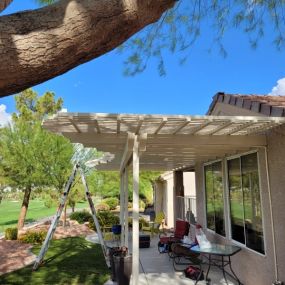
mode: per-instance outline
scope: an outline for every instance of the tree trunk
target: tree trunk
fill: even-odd
[[[54,4],[37,10],[22,12],[0,17],[0,98],[23,90],[64,73],[79,65],[104,54],[117,47],[147,25],[157,21],[165,11],[175,4],[176,0],[67,0],[62,0]]]
[[[67,220],[67,202],[64,207],[63,220],[63,227],[65,228],[67,224],[66,222]]]
[[[24,226],[25,219],[28,208],[29,202],[31,191],[31,187],[29,187],[25,189],[24,196],[20,213],[18,221],[18,230],[21,230]]]
[[[7,8],[13,1],[14,0],[1,0],[0,3],[0,12],[1,12]]]

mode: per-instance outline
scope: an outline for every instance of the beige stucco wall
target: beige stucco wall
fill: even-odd
[[[266,151],[261,147],[258,151],[260,180],[261,195],[263,212],[264,235],[265,241],[265,255],[261,255],[246,248],[232,258],[233,262],[233,267],[235,271],[245,285],[268,285],[275,281],[274,268],[272,225],[270,212],[269,193],[266,166]],[[275,227],[275,233],[277,256],[279,275],[279,280],[285,282],[285,201],[285,141],[285,125],[267,133],[268,150],[268,165],[270,186],[272,198],[273,212],[273,219]],[[203,225],[204,230],[206,227],[204,184],[203,163],[201,162],[196,165],[197,208],[198,214],[198,222]],[[259,116],[260,114],[244,109],[221,103],[217,103],[211,115],[240,115]],[[218,241],[222,243],[235,243],[229,239],[229,230],[226,238],[213,234],[213,232],[205,230],[209,239],[213,241]],[[226,219],[226,224],[229,220],[229,213],[227,210]]]
[[[195,196],[196,194],[195,176],[195,173],[193,172],[184,172],[183,175],[184,192],[184,196]]]
[[[279,267],[279,277],[281,281],[285,282],[285,126],[282,126],[271,131],[268,136],[268,154],[270,181],[272,196],[273,213],[276,236],[277,260]]]
[[[169,227],[173,227],[174,225],[174,215],[173,208],[174,210],[173,197],[173,172],[167,172],[162,175],[160,180],[156,181],[155,198],[154,208],[156,213],[163,211],[165,214],[165,222],[168,228]]]
[[[156,212],[164,211],[166,218],[166,224],[168,228],[174,227],[174,187],[173,172],[167,172],[162,174],[160,180],[156,182],[155,204],[154,207]],[[196,190],[195,183],[195,172],[183,172],[183,178],[184,192],[185,196],[191,196],[195,195]]]

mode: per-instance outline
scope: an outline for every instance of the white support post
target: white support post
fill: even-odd
[[[132,266],[132,285],[138,285],[139,283],[139,143],[136,136],[133,149],[133,233]]]
[[[126,167],[124,173],[124,188],[125,204],[124,209],[125,211],[124,216],[125,224],[124,231],[125,243],[124,245],[128,248],[129,244],[128,246],[129,227],[128,229],[128,216],[129,218],[128,211],[128,167]]]
[[[124,216],[125,210],[124,212],[125,201],[124,184],[124,173],[123,171],[120,175],[120,224],[122,228],[121,233],[121,246],[123,246],[125,242],[124,241],[124,223],[125,221]]]

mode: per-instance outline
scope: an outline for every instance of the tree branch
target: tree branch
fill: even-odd
[[[121,44],[134,34],[149,24],[156,22],[164,12],[174,6],[175,0],[88,0],[61,0],[55,4],[35,10],[0,17],[0,98],[18,92],[62,74],[79,65],[107,53]]]
[[[8,7],[13,1],[14,0],[1,0],[0,5],[0,13]]]

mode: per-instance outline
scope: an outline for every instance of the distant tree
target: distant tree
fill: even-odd
[[[25,218],[28,208],[31,191],[37,187],[48,186],[58,189],[62,189],[67,175],[71,168],[71,159],[73,152],[72,144],[64,137],[53,134],[42,129],[41,125],[41,121],[45,116],[53,113],[61,109],[62,99],[55,101],[53,93],[47,92],[42,97],[38,97],[37,93],[30,89],[16,95],[16,106],[18,113],[13,113],[13,125],[3,129],[0,139],[0,154],[1,152],[0,167],[1,171],[4,177],[8,178],[10,183],[16,188],[23,190],[24,196],[18,222],[18,228],[21,229],[24,225]]]
[[[55,101],[55,94],[52,92],[47,92],[42,95],[44,96],[39,96],[33,89],[29,88],[19,94],[15,96],[16,106],[17,112],[12,114],[12,118],[15,123],[20,121],[24,122],[28,122],[32,124],[40,121],[48,115],[54,114],[62,109],[63,101],[62,97]]]
[[[95,193],[103,198],[114,197],[119,197],[120,193],[120,181],[119,172],[115,171],[93,171],[88,178],[88,183],[92,192]],[[140,174],[140,193],[139,191],[140,198],[144,200],[148,204],[153,203],[153,193],[152,182],[162,173],[154,171],[141,171]],[[132,201],[132,177],[133,176],[129,175],[129,200]]]

